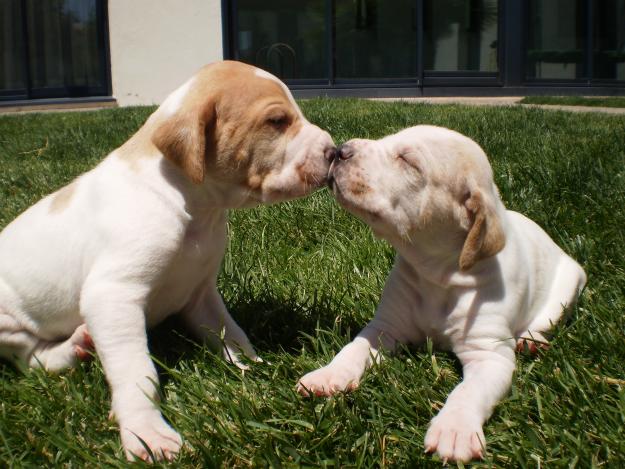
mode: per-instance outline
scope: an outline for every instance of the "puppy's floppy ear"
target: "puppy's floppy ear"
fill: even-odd
[[[170,116],[158,125],[152,136],[152,142],[163,154],[167,158],[182,170],[192,182],[199,184],[204,181],[206,168],[206,159],[210,154],[215,152],[215,144],[213,140],[215,122],[216,118],[215,105],[213,101],[209,101],[195,105],[189,109],[181,110]]]
[[[467,270],[473,266],[478,261],[495,255],[502,250],[505,244],[505,236],[500,219],[494,208],[485,200],[485,196],[478,188],[471,191],[464,204],[469,213],[469,218],[473,220],[463,246],[459,260],[459,265],[461,270]]]

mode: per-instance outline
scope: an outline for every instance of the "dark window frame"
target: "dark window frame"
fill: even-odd
[[[95,0],[96,9],[99,20],[96,25],[100,42],[97,47],[98,53],[98,60],[104,65],[101,78],[103,84],[99,86],[77,87],[68,86],[49,88],[35,88],[32,84],[32,75],[30,69],[30,62],[29,53],[30,48],[26,9],[26,0],[20,0],[20,15],[22,26],[23,53],[25,58],[23,66],[26,83],[26,88],[11,90],[0,90],[0,101],[9,101],[65,98],[111,96],[112,92],[108,8],[108,0]]]
[[[557,87],[563,90],[575,88],[624,88],[625,80],[598,78],[593,78],[593,57],[594,11],[597,0],[585,0],[586,33],[585,60],[583,64],[587,78],[581,79],[558,79],[528,78],[526,73],[527,67],[527,60],[529,5],[525,0],[498,0],[498,72],[457,71],[443,72],[424,70],[423,57],[423,4],[424,0],[415,0],[417,55],[417,76],[413,79],[335,79],[335,41],[334,0],[326,0],[326,15],[327,51],[329,55],[327,77],[323,79],[309,79],[284,80],[291,89],[318,89],[403,88],[412,88],[423,92],[423,88],[454,87],[490,88],[494,89],[507,87],[514,88],[542,89],[552,87]],[[236,23],[237,0],[222,0],[222,12],[224,59],[236,59]]]
[[[522,35],[521,40],[522,47],[521,58],[521,69],[522,77],[521,82],[523,86],[532,87],[560,87],[564,88],[581,87],[598,88],[596,87],[615,88],[621,88],[625,86],[625,79],[620,79],[594,78],[594,37],[595,25],[594,21],[595,7],[602,0],[583,0],[583,14],[586,20],[585,25],[585,40],[584,55],[582,65],[585,76],[574,79],[536,78],[531,78],[527,76],[527,68],[528,60],[527,55],[529,40],[529,30],[528,25],[530,20],[529,13],[529,3],[523,0],[522,15],[520,23],[524,26],[521,31]]]
[[[489,72],[469,70],[449,71],[444,71],[426,70],[422,64],[423,82],[424,86],[434,86],[438,87],[443,86],[478,86],[499,87],[504,85],[504,66],[505,28],[505,6],[507,2],[504,0],[498,0],[497,5],[498,10],[497,29],[497,71]],[[422,55],[423,53],[423,2],[424,0],[419,0],[420,7],[417,11],[417,15],[420,16],[421,24],[421,47],[417,47]]]
[[[502,75],[503,53],[502,48],[499,44],[504,44],[503,31],[503,14],[499,14],[498,23],[498,72],[461,71],[441,72],[423,70],[423,0],[414,0],[415,4],[416,25],[415,40],[417,44],[416,56],[417,71],[415,77],[401,78],[349,78],[335,78],[335,25],[335,0],[325,0],[326,12],[326,41],[329,53],[327,76],[321,79],[285,79],[284,81],[291,89],[338,88],[370,88],[374,87],[387,88],[420,88],[424,86],[455,86],[468,83],[478,86],[503,86]],[[237,45],[238,17],[237,19],[238,0],[222,0],[223,48],[224,59],[238,60]],[[500,12],[506,2],[502,0],[498,0],[498,8]]]

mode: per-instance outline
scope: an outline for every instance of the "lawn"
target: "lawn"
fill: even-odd
[[[520,102],[523,104],[541,104],[554,105],[577,106],[602,107],[625,108],[625,96],[609,97],[593,97],[571,96],[533,96],[523,98]]]
[[[429,421],[459,380],[459,364],[452,355],[429,347],[404,350],[367,373],[357,392],[329,399],[303,399],[293,391],[299,376],[325,363],[371,318],[394,255],[388,244],[375,239],[368,227],[338,206],[326,189],[303,200],[231,213],[230,242],[219,283],[225,301],[265,361],[244,374],[188,339],[174,318],[150,333],[151,351],[160,364],[164,413],[189,444],[178,460],[180,467],[305,466],[344,467],[435,467],[441,464],[423,452],[423,438]],[[536,357],[520,356],[511,392],[484,427],[489,451],[484,465],[502,467],[625,467],[625,117],[565,113],[512,107],[491,108],[320,99],[300,102],[305,114],[341,142],[353,137],[376,138],[419,123],[448,126],[474,138],[490,156],[500,191],[507,206],[533,218],[570,254],[584,266],[589,276],[587,288],[569,320],[556,329],[552,348]],[[0,362],[0,466],[125,467],[115,423],[108,420],[109,396],[101,366],[97,360],[55,377],[39,370],[21,371]],[[136,130],[153,108],[126,108],[93,112],[0,116],[0,228],[28,206],[91,167]]]

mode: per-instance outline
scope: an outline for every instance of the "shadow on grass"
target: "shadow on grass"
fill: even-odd
[[[307,341],[306,335],[315,335],[317,329],[330,329],[340,334],[359,330],[365,325],[359,323],[353,318],[342,318],[337,324],[337,316],[341,310],[340,299],[327,294],[314,295],[309,304],[301,304],[291,298],[280,298],[270,291],[266,291],[252,298],[245,294],[226,300],[229,311],[247,335],[257,351],[261,354],[265,352],[278,353],[278,352],[299,353],[303,344]],[[148,333],[150,350],[154,357],[168,367],[174,367],[180,360],[200,355],[202,344],[197,340],[178,315],[173,315]]]

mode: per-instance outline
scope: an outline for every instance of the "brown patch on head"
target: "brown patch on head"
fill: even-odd
[[[49,208],[49,213],[59,213],[65,210],[69,206],[75,192],[77,188],[78,183],[75,181],[70,184],[62,188],[58,191],[52,195],[52,199]]]
[[[224,180],[245,185],[255,189],[261,186],[262,180],[268,172],[283,162],[272,160],[278,155],[283,155],[287,143],[302,127],[302,116],[280,83],[256,74],[257,68],[238,62],[224,61],[206,66],[197,73],[178,109],[172,115],[167,115],[167,109],[158,110],[147,124],[151,141],[166,158],[182,170],[192,182],[199,184],[204,180],[207,173]]]
[[[469,212],[472,223],[464,243],[459,260],[459,265],[462,270],[468,270],[477,262],[481,260],[495,255],[505,247],[505,235],[499,217],[493,208],[485,201],[484,196],[480,190],[472,190],[465,202],[465,206]]]

